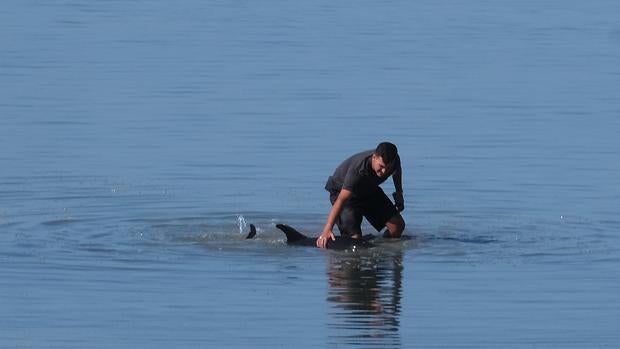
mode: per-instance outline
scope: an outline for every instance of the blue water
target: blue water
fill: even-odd
[[[620,6],[615,1],[477,1],[387,1],[295,2],[285,1],[7,1],[0,8],[0,348],[194,348],[198,347],[461,348],[614,348],[619,346],[620,190],[620,25],[616,19]],[[337,252],[288,247],[274,224],[285,222],[313,236],[321,230],[330,206],[323,182],[342,159],[386,139],[398,145],[404,169],[406,239],[365,251]],[[256,240],[243,240],[250,222],[259,227]]]

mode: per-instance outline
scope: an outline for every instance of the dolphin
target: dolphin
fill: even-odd
[[[375,237],[371,234],[359,239],[355,239],[348,237],[336,236],[336,240],[329,239],[327,242],[327,248],[334,250],[346,250],[362,248],[368,248],[374,246],[371,240]],[[277,224],[276,227],[285,233],[288,245],[301,246],[317,247],[316,244],[317,238],[307,237],[295,229],[285,224]],[[252,224],[250,224],[250,230],[245,239],[253,239],[256,235],[256,227]]]
[[[336,236],[334,240],[328,239],[326,249],[341,250],[348,250],[362,248],[368,248],[374,246],[371,240],[375,237],[372,235],[367,235],[360,239],[354,239],[350,237]],[[285,233],[287,238],[287,245],[304,246],[310,246],[317,247],[316,244],[317,238],[307,237],[295,229],[285,224],[277,224],[276,227]]]

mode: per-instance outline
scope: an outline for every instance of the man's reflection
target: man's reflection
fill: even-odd
[[[400,347],[399,321],[402,283],[402,251],[391,253],[383,252],[379,255],[368,252],[364,254],[356,253],[346,254],[338,253],[330,254],[328,268],[329,295],[327,300],[333,303],[331,311],[330,340],[333,344],[386,347]]]

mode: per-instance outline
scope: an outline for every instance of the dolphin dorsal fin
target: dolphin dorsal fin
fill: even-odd
[[[307,239],[307,237],[293,228],[285,224],[277,224],[276,227],[285,233],[287,238],[287,243],[294,243],[294,242],[302,240]]]

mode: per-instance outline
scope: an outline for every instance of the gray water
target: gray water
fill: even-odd
[[[0,15],[0,348],[194,348],[198,347],[461,348],[614,348],[620,346],[620,236],[620,140],[620,25],[616,1],[337,1],[27,1],[2,2]],[[383,242],[369,251],[336,252],[287,246],[274,224],[284,222],[314,236],[322,229],[330,205],[323,184],[341,159],[388,139],[398,145],[404,169],[406,237],[400,242]],[[256,240],[243,240],[250,222],[259,228]],[[394,190],[389,180],[384,191]]]

